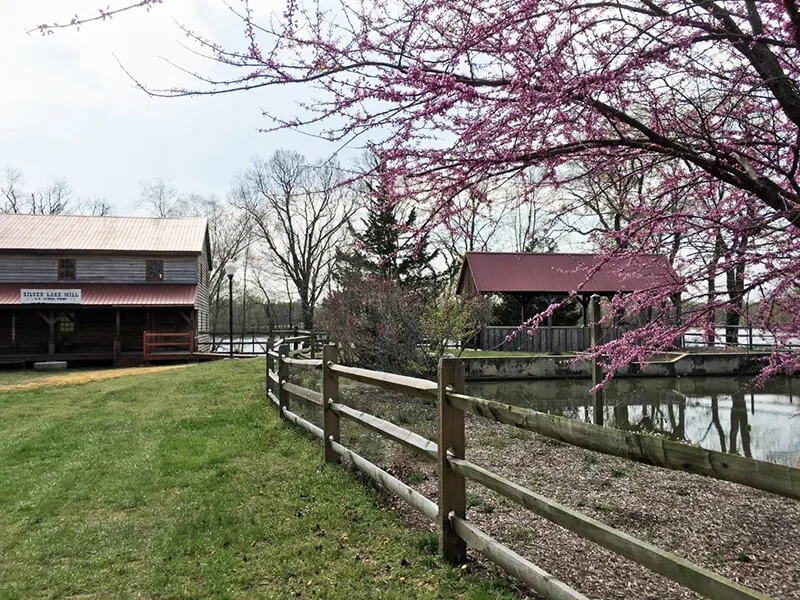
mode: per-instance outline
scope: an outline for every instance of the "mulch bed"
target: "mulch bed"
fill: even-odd
[[[574,447],[528,432],[467,415],[467,458],[478,464],[591,517],[777,599],[800,599],[800,502],[741,486],[694,475],[652,467]],[[693,599],[701,596],[556,525],[478,485],[467,482],[468,519],[528,559],[593,599]],[[429,497],[437,497],[435,466],[350,422],[343,422],[343,442]],[[435,440],[435,404],[361,385],[347,385],[343,392],[347,403]],[[404,521],[422,530],[434,531],[433,525],[400,501],[392,504]],[[506,578],[496,567],[476,555],[473,568],[487,570]],[[520,585],[516,584],[520,597],[537,597],[533,592]]]

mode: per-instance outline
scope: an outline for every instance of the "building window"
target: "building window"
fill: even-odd
[[[76,259],[58,259],[58,280],[76,280]]]
[[[146,281],[162,281],[164,278],[164,260],[146,260]]]
[[[70,313],[71,314],[62,314],[59,318],[58,325],[58,329],[60,334],[68,333],[72,333],[75,331],[75,327],[74,314]]]

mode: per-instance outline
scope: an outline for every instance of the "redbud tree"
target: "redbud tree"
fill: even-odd
[[[317,1],[288,0],[282,14],[270,14],[265,4],[247,0],[229,5],[243,25],[241,42],[227,47],[185,28],[196,49],[228,74],[222,78],[197,71],[194,88],[150,89],[143,77],[141,87],[153,95],[177,96],[219,94],[292,85],[309,86],[314,100],[299,107],[295,117],[271,113],[268,128],[302,128],[344,143],[366,143],[385,167],[380,176],[394,201],[411,198],[428,210],[427,227],[446,226],[458,204],[450,200],[466,191],[511,185],[523,196],[545,189],[558,191],[581,177],[638,177],[639,182],[614,198],[616,226],[598,232],[593,242],[609,256],[649,250],[669,253],[683,284],[614,297],[611,308],[618,313],[651,309],[650,324],[600,348],[612,368],[673,346],[687,327],[701,327],[712,337],[715,312],[723,312],[728,325],[743,323],[776,333],[778,346],[800,336],[800,311],[797,280],[800,273],[800,190],[797,173],[800,162],[800,11],[794,0],[345,0]],[[159,0],[143,0],[63,23],[72,27],[131,9],[153,7]],[[774,351],[764,375],[800,368],[800,356]],[[664,309],[679,291],[687,306],[679,323]],[[745,298],[758,300],[757,311],[745,311]]]

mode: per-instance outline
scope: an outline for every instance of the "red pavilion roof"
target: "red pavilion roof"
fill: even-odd
[[[597,254],[557,254],[478,252],[467,252],[459,278],[458,293],[531,293],[535,294],[554,293],[597,293],[604,294],[639,291],[667,286],[681,286],[680,280],[666,257],[661,255],[628,253],[609,257]]]

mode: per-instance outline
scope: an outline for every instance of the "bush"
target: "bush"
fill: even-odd
[[[492,308],[490,301],[486,297],[464,298],[457,297],[448,290],[431,303],[422,320],[422,326],[429,350],[437,360],[444,353],[456,345],[459,354],[476,333],[481,325],[489,319]]]
[[[342,289],[332,294],[322,303],[321,319],[322,327],[329,332],[331,340],[339,344],[341,360],[348,364],[356,364],[361,367],[390,372],[409,372],[413,367],[418,346],[423,338],[421,321],[425,308],[425,287],[402,286],[391,280],[375,277],[351,277],[342,283]]]

